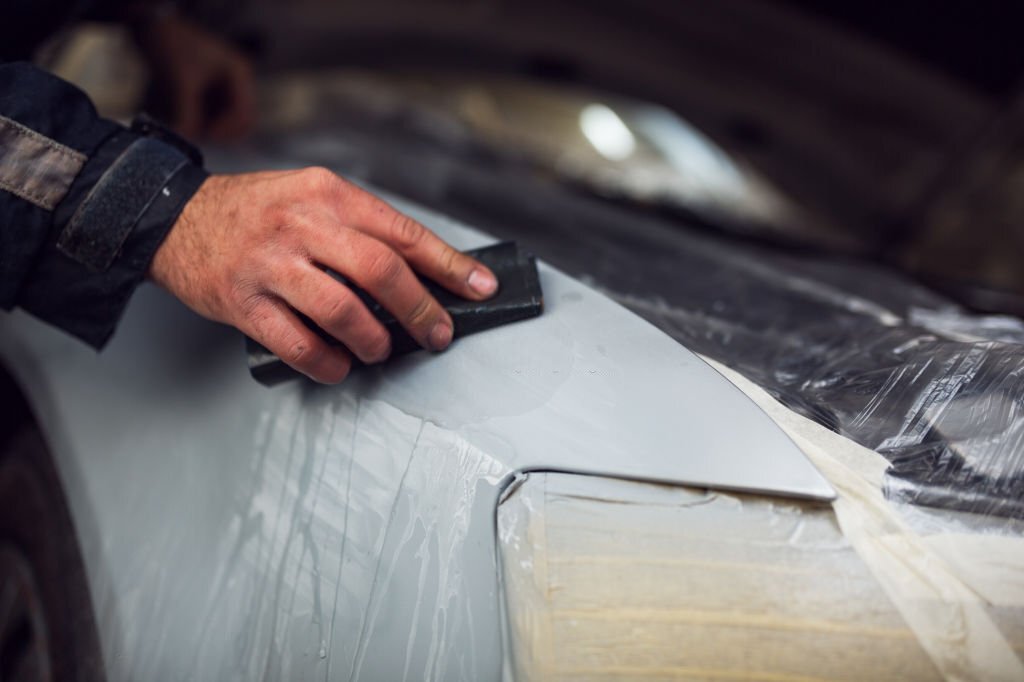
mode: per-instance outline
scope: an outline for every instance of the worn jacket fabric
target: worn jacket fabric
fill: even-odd
[[[77,88],[23,60],[48,31],[93,12],[109,13],[111,9],[86,2],[43,2],[13,2],[0,25],[0,306],[8,310],[19,307],[99,348],[109,339],[133,291],[143,280],[156,251],[182,209],[206,177],[197,156],[186,146],[149,125],[127,127],[99,117],[88,97]]]

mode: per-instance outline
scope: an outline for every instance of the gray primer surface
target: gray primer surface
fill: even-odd
[[[541,266],[547,309],[543,317],[460,340],[444,355],[415,354],[383,369],[369,369],[336,388],[297,383],[267,390],[248,377],[238,333],[198,318],[164,293],[147,286],[137,294],[111,346],[100,354],[20,313],[0,317],[0,348],[6,362],[28,388],[65,482],[87,565],[108,670],[112,679],[234,679],[499,680],[502,650],[494,522],[496,499],[517,470],[560,470],[826,499],[834,494],[828,484],[778,428],[731,384],[663,333],[594,291],[547,267]],[[395,202],[462,249],[486,244],[487,237],[410,206]]]

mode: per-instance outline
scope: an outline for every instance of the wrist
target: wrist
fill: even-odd
[[[163,288],[176,294],[185,269],[189,267],[189,258],[182,255],[193,240],[191,236],[202,228],[196,227],[206,223],[210,205],[216,206],[221,200],[222,192],[223,176],[207,175],[184,203],[154,254],[147,273],[147,278]]]

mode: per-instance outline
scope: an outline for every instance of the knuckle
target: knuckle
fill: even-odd
[[[314,368],[319,354],[317,350],[316,345],[311,339],[304,337],[290,341],[281,356],[284,361],[292,366],[308,370]]]
[[[347,292],[332,295],[332,299],[324,308],[319,321],[326,327],[335,328],[343,328],[355,321],[358,311],[359,304],[353,295]]]
[[[409,249],[419,244],[424,237],[425,232],[425,228],[413,219],[402,213],[396,212],[392,220],[390,231],[391,237],[396,246],[402,249]]]
[[[226,296],[227,304],[245,318],[252,318],[257,316],[265,297],[261,291],[250,282],[246,281],[235,281],[228,286],[228,292]]]
[[[422,325],[429,321],[432,316],[433,308],[431,298],[425,293],[417,302],[408,315],[407,319],[410,325],[417,327]]]
[[[404,262],[399,256],[389,249],[383,247],[378,249],[373,249],[366,257],[364,263],[364,276],[369,284],[377,288],[387,288],[394,284],[402,273]]]
[[[456,275],[459,254],[453,249],[449,247],[444,249],[441,254],[439,260],[439,265],[444,275],[450,277]]]
[[[314,191],[322,193],[331,193],[337,190],[341,183],[340,178],[334,173],[325,167],[316,166],[303,169],[304,180]]]

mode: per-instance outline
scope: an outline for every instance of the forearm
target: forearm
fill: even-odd
[[[207,176],[200,165],[177,147],[99,117],[86,95],[71,85],[26,63],[0,64],[0,304],[7,309],[18,306],[100,348],[110,337],[132,292],[146,274],[154,254],[183,207]]]

